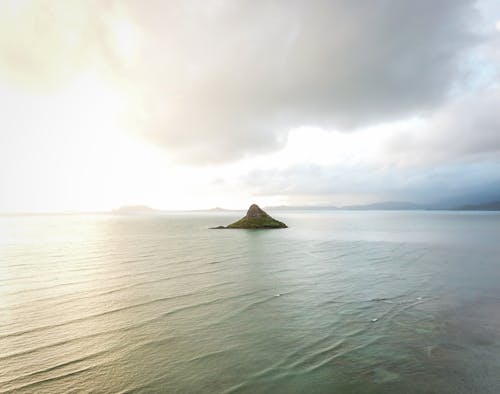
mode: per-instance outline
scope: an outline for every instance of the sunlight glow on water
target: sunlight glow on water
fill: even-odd
[[[229,223],[240,216],[236,213],[210,214],[177,214],[152,216],[76,215],[0,216],[0,392],[42,393],[91,391],[106,392],[254,392],[459,393],[497,393],[500,389],[500,241],[500,215],[496,213],[418,212],[277,212],[271,214],[289,225],[290,229],[265,231],[237,230],[207,230],[212,226]]]

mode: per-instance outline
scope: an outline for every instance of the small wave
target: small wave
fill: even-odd
[[[12,388],[6,390],[0,389],[0,393],[18,392],[16,391],[32,388],[38,386],[42,384],[60,380],[68,377],[72,377],[77,376],[85,372],[92,370],[98,369],[98,365],[92,366],[80,369],[79,370],[48,378],[29,383],[22,385],[16,386]]]
[[[29,333],[38,332],[45,330],[63,326],[99,317],[105,316],[124,311],[143,307],[161,302],[168,301],[191,296],[199,295],[199,291],[180,295],[159,298],[140,303],[125,306],[98,313],[77,318],[54,324],[35,327],[19,331],[17,331],[0,335],[0,339],[10,338]],[[208,303],[199,303],[203,305]],[[219,299],[212,301],[213,303]],[[199,305],[196,304],[192,306]]]
[[[357,346],[351,347],[350,348],[346,346],[344,350],[334,354],[305,369],[304,373],[309,373],[317,370],[323,367],[331,362],[336,359],[342,357],[351,353],[358,350],[366,348],[368,346],[370,346],[379,341],[380,337],[375,337],[370,340],[363,343]]]
[[[191,358],[192,359],[187,360],[188,363],[203,361],[211,358],[216,357],[222,356],[227,354],[230,353],[231,349],[225,349],[223,350],[219,350],[202,354]]]
[[[340,348],[345,344],[345,339],[341,339],[326,348],[322,348],[309,354],[289,365],[290,368],[300,368],[312,363],[313,364],[318,361],[321,361],[321,359],[324,359],[324,355],[331,353],[331,352]]]
[[[272,295],[255,301],[250,303],[231,313],[228,317],[229,318],[233,318],[259,305],[269,302],[277,297],[274,296],[276,295]]]

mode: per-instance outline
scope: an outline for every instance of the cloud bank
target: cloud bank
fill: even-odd
[[[348,131],[376,123],[433,112],[460,81],[461,72],[460,61],[479,40],[472,27],[479,17],[472,0],[441,0],[410,2],[392,0],[348,1],[277,1],[264,2],[243,1],[167,2],[38,2],[17,7],[4,5],[2,27],[16,33],[2,34],[0,49],[3,71],[34,84],[56,85],[71,78],[73,73],[90,66],[112,73],[121,92],[129,97],[130,106],[123,113],[134,132],[164,147],[181,160],[192,162],[216,162],[237,159],[249,154],[271,151],[283,146],[290,128],[307,125]]]

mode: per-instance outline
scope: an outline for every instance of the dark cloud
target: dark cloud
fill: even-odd
[[[476,162],[493,160],[500,161],[500,119],[497,112],[500,107],[500,88],[493,87],[480,90],[453,100],[439,110],[423,124],[409,131],[394,135],[392,139],[388,141],[386,155],[400,162],[404,162],[422,166],[432,165],[436,163]]]

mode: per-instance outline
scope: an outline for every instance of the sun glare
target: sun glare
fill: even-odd
[[[137,28],[129,22],[125,20],[116,20],[111,25],[111,29],[113,38],[113,42],[115,50],[120,57],[122,61],[129,62],[134,61],[137,53],[139,42],[139,34]]]

